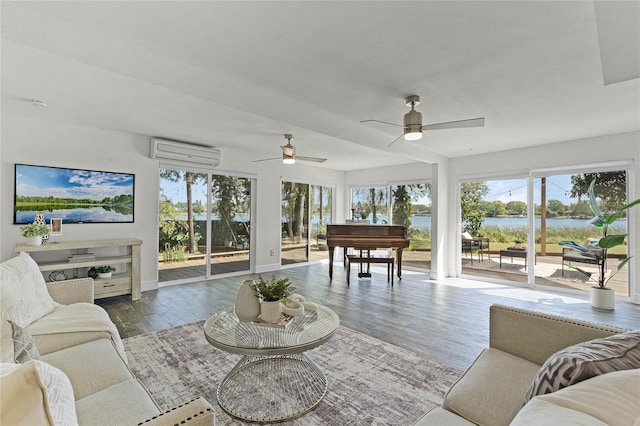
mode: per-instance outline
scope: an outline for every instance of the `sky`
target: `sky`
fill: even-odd
[[[508,180],[501,180],[487,181],[490,191],[483,199],[487,201],[494,201],[498,200],[504,203],[511,201],[527,201],[527,183],[526,179],[510,179]],[[546,178],[546,200],[560,200],[563,204],[569,205],[578,201],[574,198],[570,198],[571,186],[571,175],[560,175],[556,176],[551,176]],[[540,205],[540,178],[534,178],[534,202]]]
[[[495,180],[487,181],[490,191],[483,199],[489,201],[494,201],[499,200],[505,203],[512,201],[527,201],[527,196],[526,179],[509,179],[507,180]],[[569,205],[578,201],[569,197],[571,189],[571,184],[570,175],[560,175],[556,176],[547,177],[547,200],[556,199],[562,201],[565,205]],[[184,182],[176,183],[162,180],[161,185],[164,190],[164,194],[174,202],[185,201],[186,199]],[[197,183],[192,186],[193,190],[193,200],[199,200],[206,205],[206,185],[202,183]],[[540,204],[540,179],[536,177],[535,182],[534,200],[536,204]],[[413,203],[431,205],[430,200],[426,199],[421,199]]]
[[[60,168],[16,164],[16,194],[20,196],[40,196],[47,197],[101,200],[106,197],[112,197],[125,194],[129,195],[133,193],[134,181],[134,175],[130,174]]]

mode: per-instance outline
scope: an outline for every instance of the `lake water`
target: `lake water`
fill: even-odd
[[[522,217],[497,218],[491,217],[485,219],[483,226],[492,226],[504,228],[507,227],[511,228],[518,227],[527,227],[528,223],[527,218]],[[589,223],[590,219],[573,219],[569,218],[565,219],[551,218],[547,218],[546,221],[547,228],[556,227],[592,227]],[[412,228],[422,228],[431,227],[431,216],[412,216]],[[622,227],[626,227],[626,220],[621,220],[615,225]],[[536,227],[540,227],[541,221],[539,217],[535,221]]]
[[[48,225],[51,218],[62,218],[63,224],[76,223],[101,223],[133,222],[133,214],[123,214],[110,207],[97,206],[89,208],[58,209],[44,210],[45,220]],[[16,223],[32,223],[35,217],[35,211],[29,210],[16,212]]]

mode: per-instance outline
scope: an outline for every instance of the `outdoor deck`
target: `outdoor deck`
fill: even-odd
[[[500,268],[499,252],[495,251],[485,256],[481,262],[474,253],[473,265],[469,256],[462,256],[462,273],[466,276],[526,284],[529,270],[524,268],[524,259],[516,258],[512,259],[503,257],[502,268]],[[586,277],[577,271],[565,267],[563,278],[562,273],[561,256],[555,255],[542,256],[538,255],[535,264],[536,285],[566,289],[575,289],[587,291],[592,284],[586,282]],[[200,256],[184,262],[159,263],[159,282],[164,282],[197,278],[205,276],[204,256]],[[218,275],[237,272],[249,271],[249,250],[236,250],[212,255],[211,275]],[[431,251],[408,251],[404,250],[403,255],[403,268],[429,270],[431,263]],[[627,296],[628,268],[624,268],[609,282],[608,287],[613,288],[618,295]],[[294,264],[306,261],[306,251],[298,247],[291,247],[283,258],[283,264]],[[329,252],[312,248],[309,261],[326,260]],[[594,265],[579,264],[582,269],[596,272]],[[615,270],[617,259],[611,259],[608,264],[609,270]],[[340,262],[336,255],[335,262]]]

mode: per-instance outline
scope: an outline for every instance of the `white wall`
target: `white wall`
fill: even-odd
[[[13,205],[14,164],[19,163],[131,173],[135,173],[135,222],[131,224],[63,224],[63,236],[58,240],[81,240],[134,237],[142,239],[142,290],[157,288],[158,189],[158,161],[148,158],[149,137],[49,121],[37,120],[3,114],[1,134],[0,192],[1,196],[0,219],[2,223],[0,238],[0,261],[14,256],[14,245],[22,240],[18,225],[12,225]],[[288,167],[277,161],[271,162],[251,163],[243,153],[223,150],[220,171],[237,171],[254,174],[257,179],[257,216],[254,220],[257,236],[254,242],[256,266],[256,272],[277,269],[280,265],[280,219],[281,179],[312,180],[323,184],[336,186],[336,194],[344,193],[344,173],[310,166],[301,162]],[[342,200],[338,199],[336,208],[343,210]],[[272,248],[276,256],[269,256]]]
[[[633,200],[640,197],[640,131],[610,135],[563,142],[530,148],[458,158],[450,160],[449,180],[451,181],[448,208],[451,217],[458,212],[458,197],[454,195],[457,190],[458,176],[492,173],[496,174],[541,168],[563,167],[581,165],[591,165],[608,162],[626,160],[633,160],[634,176],[631,177],[633,185],[632,192],[628,197]],[[631,241],[630,252],[637,255],[633,258],[632,293],[633,300],[640,304],[640,285],[637,285],[640,268],[640,208],[635,207],[629,214],[630,226],[635,237]],[[456,254],[459,220],[449,220],[446,251],[448,276],[456,276]]]

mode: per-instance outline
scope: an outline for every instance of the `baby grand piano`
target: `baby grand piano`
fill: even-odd
[[[331,280],[333,273],[333,258],[335,247],[341,247],[346,251],[347,248],[352,248],[358,250],[371,250],[389,248],[396,249],[398,262],[397,273],[398,278],[401,278],[402,254],[402,250],[409,246],[409,240],[407,236],[407,227],[399,225],[380,225],[358,224],[337,224],[333,225],[327,225],[327,244],[329,251],[329,275]]]

